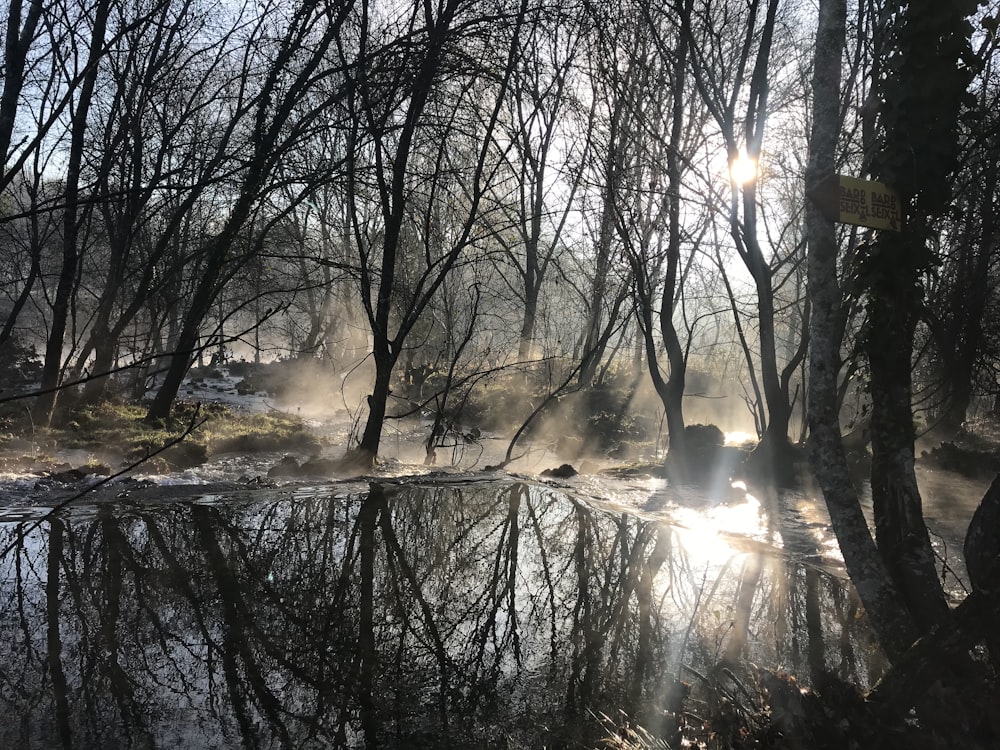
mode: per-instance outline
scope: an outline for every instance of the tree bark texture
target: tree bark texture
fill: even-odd
[[[945,595],[936,571],[934,554],[922,512],[922,502],[915,474],[915,429],[912,408],[912,352],[918,299],[914,299],[915,279],[907,288],[905,275],[888,277],[871,290],[866,351],[870,367],[870,388],[872,403],[871,434],[872,448],[871,489],[878,548],[884,562],[899,587],[909,609],[922,631],[928,629],[948,613]],[[908,253],[909,244],[904,236],[882,236],[878,244],[899,253]]]
[[[912,362],[916,323],[925,301],[924,279],[939,260],[931,242],[935,220],[947,212],[952,199],[951,178],[958,166],[957,120],[968,103],[967,88],[971,80],[969,36],[972,30],[967,17],[978,5],[971,0],[938,3],[928,0],[888,3],[886,10],[884,70],[873,89],[882,103],[879,114],[884,137],[871,162],[874,176],[899,192],[906,215],[900,231],[883,231],[869,244],[856,269],[860,289],[866,294],[868,319],[862,337],[870,369],[872,460],[871,485],[878,547],[920,629],[927,630],[946,616],[948,608],[922,512],[922,503],[914,471],[914,426],[912,406]]]
[[[838,279],[837,259],[838,247],[834,227],[810,201],[806,207],[808,250],[808,291],[812,302],[808,418],[810,430],[810,461],[825,498],[848,572],[866,608],[879,641],[891,659],[898,658],[919,634],[882,562],[861,507],[858,493],[849,476],[846,456],[840,436],[838,386],[845,300]],[[821,0],[813,82],[813,129],[810,141],[810,157],[806,173],[806,193],[834,170],[834,160],[839,124],[841,61],[846,31],[846,0]]]

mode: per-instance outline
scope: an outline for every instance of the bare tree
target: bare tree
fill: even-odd
[[[264,74],[259,88],[250,90],[246,76],[236,82],[234,112],[215,160],[221,163],[231,137],[245,128],[246,138],[239,143],[249,151],[239,157],[242,175],[229,209],[217,233],[204,241],[202,249],[203,263],[162,382],[146,415],[151,422],[166,419],[198,344],[201,327],[223,285],[252,254],[239,254],[239,238],[260,206],[261,195],[274,187],[272,180],[278,165],[311,127],[325,124],[318,118],[345,94],[337,87],[318,87],[339,72],[330,66],[329,52],[339,43],[346,26],[354,19],[353,2],[331,8],[304,3],[286,17],[272,18],[280,12],[277,6],[266,8],[256,24],[257,41],[247,49],[246,64],[263,65]],[[305,176],[297,200],[301,200],[317,178]],[[284,26],[276,42],[268,44],[274,20]]]
[[[517,42],[529,8],[525,1],[512,12],[501,6],[497,15],[481,13],[487,5],[450,0],[437,8],[403,8],[382,27],[365,14],[355,71],[349,87],[349,106],[355,114],[348,168],[351,217],[359,260],[359,289],[372,336],[375,374],[364,432],[350,458],[363,465],[372,463],[378,454],[394,369],[409,334],[453,268],[472,245],[481,202],[496,169],[490,160],[492,141],[516,59]],[[438,203],[453,196],[462,207],[462,217],[444,228],[436,223]],[[477,142],[471,162],[450,160],[449,153],[466,136]],[[403,261],[420,263],[404,291],[396,281]],[[477,117],[474,104],[485,93],[497,103]],[[506,57],[498,60],[495,48],[508,50]]]
[[[498,228],[496,239],[503,247],[507,264],[500,265],[501,274],[509,267],[514,270],[514,280],[507,282],[524,308],[518,339],[518,361],[527,361],[532,354],[542,291],[565,243],[564,236],[582,173],[590,138],[572,139],[567,132],[576,107],[574,84],[583,33],[579,6],[571,5],[554,9],[534,20],[523,36],[503,122],[503,135],[513,146],[507,153],[512,188],[499,196],[501,215],[510,214]],[[503,230],[508,224],[514,228],[513,242],[507,241],[509,233]],[[574,158],[572,152],[578,149],[584,150]]]
[[[584,285],[580,289],[586,312],[576,356],[582,361],[577,381],[582,388],[593,384],[613,333],[618,330],[621,312],[631,287],[630,270],[627,264],[615,264],[619,239],[617,235],[617,204],[624,185],[629,140],[636,129],[635,115],[629,107],[642,78],[642,64],[629,56],[628,49],[642,32],[634,23],[617,23],[618,10],[591,3],[588,8],[592,30],[587,62],[589,84],[593,91],[588,136],[592,141],[587,153],[592,164],[586,175],[588,189],[582,196],[582,209],[592,249],[589,253],[578,253],[576,259],[581,270],[586,269]]]
[[[765,126],[770,112],[769,101],[773,64],[772,56],[779,6],[778,0],[752,0],[741,11],[728,4],[708,1],[692,7],[677,6],[684,31],[690,38],[692,72],[697,87],[721,134],[730,164],[736,162],[742,151],[754,164],[759,159],[764,141]],[[769,259],[760,240],[759,208],[756,177],[738,183],[734,177],[731,184],[728,212],[729,231],[738,253],[753,281],[756,303],[756,328],[759,350],[760,384],[768,412],[762,424],[761,455],[780,458],[787,456],[789,445],[788,430],[791,417],[791,380],[805,354],[805,345],[799,345],[780,369],[776,330],[775,278],[782,261],[776,257]]]
[[[194,155],[182,139],[186,131],[197,132],[194,121],[205,103],[205,90],[224,45],[219,39],[207,44],[195,43],[199,35],[207,35],[207,12],[192,1],[176,4],[152,4],[142,25],[117,8],[115,27],[123,29],[119,43],[106,54],[104,64],[108,95],[96,102],[93,126],[101,134],[89,148],[87,170],[96,207],[93,218],[104,245],[93,252],[87,271],[95,305],[70,380],[87,369],[96,375],[86,383],[83,399],[92,403],[104,395],[108,379],[100,376],[119,365],[118,354],[125,332],[142,320],[149,334],[154,328],[147,309],[151,299],[184,262],[179,245],[156,235],[166,227],[161,217],[172,212],[178,195],[195,187],[183,184],[194,177],[184,166]]]
[[[0,96],[0,154],[6,179],[7,165],[14,130],[19,101],[25,82],[25,72],[29,62],[29,56],[42,14],[43,0],[31,0],[26,10],[21,0],[11,0],[8,5],[5,33],[3,90]],[[10,180],[5,179],[0,188]]]
[[[635,307],[650,377],[664,408],[671,452],[683,464],[685,427],[683,413],[689,340],[684,342],[675,320],[682,293],[683,275],[682,249],[692,228],[683,213],[683,177],[690,160],[689,149],[692,141],[702,138],[693,124],[701,120],[693,111],[687,88],[688,36],[659,16],[649,4],[642,4],[641,16],[648,29],[649,41],[638,49],[640,66],[649,75],[636,85],[638,97],[634,105],[637,126],[632,140],[634,153],[630,166],[629,190],[633,196],[619,208],[618,230],[632,267],[635,290]],[[661,364],[660,345],[666,352],[666,368]]]

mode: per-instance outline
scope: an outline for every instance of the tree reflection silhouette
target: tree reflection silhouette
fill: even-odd
[[[62,661],[62,640],[60,630],[60,566],[63,548],[64,528],[62,521],[54,520],[50,523],[49,532],[48,563],[45,586],[46,596],[46,629],[48,653],[48,670],[52,685],[52,695],[55,706],[55,715],[59,740],[63,747],[68,748],[72,747],[72,734],[70,724],[67,683]]]
[[[659,520],[605,509],[546,486],[514,480],[452,484],[375,483],[364,493],[283,494],[141,507],[109,504],[56,516],[40,531],[18,523],[0,526],[10,549],[0,582],[0,713],[0,746],[25,748],[134,746],[340,748],[489,746],[505,742],[528,746],[573,746],[596,742],[608,729],[595,717],[625,713],[662,736],[679,739],[682,666],[704,671],[727,653],[796,671],[831,670],[863,682],[868,672],[856,657],[865,636],[864,623],[842,581],[757,546],[699,570],[681,530]]]

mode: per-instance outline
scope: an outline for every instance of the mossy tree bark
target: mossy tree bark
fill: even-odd
[[[808,246],[808,290],[812,302],[808,413],[811,465],[823,492],[848,571],[864,604],[882,646],[892,660],[899,657],[919,635],[897,589],[883,564],[860,505],[858,493],[850,479],[846,456],[840,436],[838,378],[842,363],[840,354],[846,317],[845,298],[838,279],[838,244],[833,223],[824,218],[812,202],[806,204],[806,223]],[[846,32],[846,0],[821,0],[813,74],[813,124],[806,178],[807,193],[834,171],[836,146],[840,123],[841,62]]]
[[[969,42],[972,30],[968,18],[977,8],[973,0],[942,3],[926,0],[888,3],[883,74],[876,85],[880,108],[881,143],[873,158],[872,170],[875,178],[897,189],[907,214],[901,232],[880,232],[861,259],[857,269],[857,287],[867,295],[867,323],[862,338],[870,369],[870,390],[873,407],[871,428],[873,456],[871,482],[877,541],[882,558],[902,592],[909,610],[924,631],[942,619],[948,610],[922,512],[922,503],[914,472],[914,425],[912,407],[912,360],[916,322],[924,302],[923,278],[938,262],[931,243],[934,221],[948,210],[951,200],[950,179],[958,165],[959,145],[955,134],[962,110],[970,103],[968,91],[976,64]]]
[[[848,569],[890,658],[898,659],[919,633],[927,631],[949,614],[937,575],[915,476],[911,362],[916,322],[923,302],[922,277],[936,262],[928,241],[931,221],[945,210],[950,198],[948,179],[958,162],[954,131],[972,72],[967,17],[975,3],[936,4],[928,1],[895,4],[886,18],[884,74],[877,87],[882,102],[880,147],[873,159],[874,176],[898,189],[909,214],[902,232],[882,232],[866,249],[854,271],[853,285],[867,296],[868,323],[862,338],[870,369],[873,462],[871,478],[877,551],[848,475],[839,428],[836,394],[844,316],[844,298],[837,281],[837,246],[833,228],[812,205],[807,207],[810,294],[813,304],[809,415],[813,465],[823,489]],[[837,133],[841,51],[843,46],[845,7],[840,0],[821,2],[814,79],[814,119],[806,190],[833,172]]]

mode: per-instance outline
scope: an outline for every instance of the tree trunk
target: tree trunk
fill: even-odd
[[[756,285],[761,384],[767,409],[767,419],[760,445],[760,454],[776,469],[783,469],[790,452],[790,443],[788,434],[791,411],[790,395],[787,382],[783,382],[778,370],[774,302],[773,273],[758,241],[758,230],[756,196],[756,178],[742,187],[743,218],[741,223],[734,210],[731,215],[732,233],[741,235],[742,243],[741,255]],[[776,0],[769,0],[749,89],[749,101],[744,125],[747,154],[755,160],[759,158],[766,120],[770,70],[769,65],[778,4]]]
[[[975,590],[955,609],[948,612],[945,619],[914,645],[873,688],[868,697],[873,705],[886,707],[896,715],[905,714],[916,705],[919,721],[928,727],[929,736],[933,736],[933,725],[940,708],[940,695],[961,691],[968,695],[977,681],[988,679],[982,674],[976,674],[977,664],[969,658],[970,651],[983,641],[996,637],[996,629],[1000,619],[1000,588],[995,583],[992,588]],[[986,692],[981,710],[996,711],[995,698]],[[969,706],[970,714],[976,709]]]
[[[375,631],[376,557],[376,530],[380,514],[384,512],[385,500],[382,489],[376,485],[372,485],[370,494],[362,503],[357,519],[358,534],[357,575],[359,595],[358,624],[358,676],[357,693],[361,730],[366,750],[373,750],[380,746],[380,726],[376,696],[379,659]]]
[[[687,359],[673,317],[677,304],[681,258],[681,241],[684,228],[680,213],[682,186],[682,145],[684,134],[684,114],[687,103],[685,93],[689,37],[680,33],[670,83],[672,96],[670,142],[666,155],[666,169],[669,205],[667,211],[668,228],[667,257],[663,296],[659,311],[659,329],[667,357],[669,373],[662,390],[657,388],[665,411],[669,443],[668,452],[677,452],[682,460],[686,459],[685,452],[683,402],[686,385],[686,373]],[[691,1],[687,0],[686,12],[690,12]]]
[[[871,486],[879,550],[919,626],[926,631],[949,612],[923,517],[921,499],[914,474],[914,429],[912,409],[912,360],[916,319],[924,304],[923,278],[936,266],[937,256],[930,244],[932,222],[949,211],[952,204],[951,178],[960,163],[956,124],[968,102],[966,93],[974,72],[965,62],[973,54],[968,41],[972,31],[968,18],[978,5],[972,0],[938,3],[931,0],[892,3],[885,36],[885,74],[877,80],[876,94],[884,103],[879,112],[884,138],[872,161],[873,176],[898,190],[906,214],[901,231],[880,232],[859,264],[856,275],[867,298],[868,323],[862,336],[870,367],[870,389],[873,405],[871,429],[873,454]]]
[[[31,294],[35,284],[41,275],[40,259],[42,250],[38,238],[38,217],[36,213],[30,217],[31,227],[31,261],[29,271],[22,285],[21,291],[10,307],[7,317],[0,329],[0,351],[2,353],[7,343],[11,340],[18,316],[31,298]]]
[[[93,404],[101,400],[106,394],[108,379],[107,373],[115,367],[115,356],[118,338],[109,331],[106,320],[99,324],[95,324],[92,340],[94,357],[91,365],[90,378],[84,387],[82,398],[84,403]]]
[[[66,176],[62,263],[53,302],[52,317],[45,353],[40,389],[43,393],[36,402],[36,409],[45,419],[50,419],[56,402],[56,390],[61,376],[64,340],[79,266],[79,183],[88,117],[98,72],[98,61],[101,55],[110,7],[110,0],[100,0],[95,9],[94,24],[87,61],[87,71],[83,78],[76,109],[73,115],[70,148]]]
[[[599,365],[604,353],[606,338],[602,334],[605,310],[605,298],[607,294],[607,279],[610,268],[610,261],[614,224],[614,214],[615,188],[608,177],[610,183],[605,186],[599,230],[596,246],[596,262],[589,303],[589,309],[581,355],[584,361],[579,373],[578,383],[582,386],[588,386],[593,383]],[[614,161],[615,157],[609,154],[608,161],[609,165]]]
[[[967,572],[973,589],[987,589],[1000,582],[1000,474],[993,481],[976,510],[967,530],[963,550]]]
[[[812,302],[808,413],[810,432],[810,461],[825,498],[849,575],[869,615],[874,631],[890,659],[897,659],[919,635],[905,605],[883,565],[860,504],[860,500],[850,477],[840,433],[837,391],[845,300],[838,281],[836,234],[832,223],[823,217],[812,201],[805,206],[808,244],[808,291]],[[846,0],[820,0],[813,84],[813,129],[810,140],[810,156],[806,173],[807,193],[834,170],[836,141],[840,124],[839,113],[842,50],[846,33]]]
[[[610,125],[608,152],[605,156],[605,182],[602,193],[601,214],[595,251],[595,268],[591,291],[590,307],[585,330],[582,353],[583,363],[579,373],[578,382],[582,387],[592,385],[604,352],[608,337],[602,331],[605,313],[605,299],[608,289],[608,276],[611,266],[612,245],[614,237],[617,194],[623,157],[621,115],[624,108],[618,102],[613,102],[614,109]]]
[[[895,276],[887,283],[876,285],[871,291],[866,349],[870,368],[870,389],[872,401],[871,440],[872,449],[871,488],[878,547],[883,560],[900,589],[910,611],[921,630],[927,630],[947,613],[947,605],[942,585],[937,575],[933,551],[922,513],[922,504],[914,469],[915,430],[912,409],[912,352],[917,301],[912,298],[914,286]],[[905,236],[881,236],[878,243],[902,253],[910,252]]]
[[[233,243],[238,227],[242,227],[244,219],[231,214],[224,233],[209,244],[205,251],[208,258],[183,319],[178,337],[169,356],[166,374],[148,410],[145,418],[148,423],[163,422],[169,419],[171,409],[186,375],[191,366],[192,358],[199,349],[202,322],[211,309],[219,289],[218,282],[229,259],[228,247]]]
[[[21,0],[11,0],[8,5],[5,34],[3,90],[0,100],[0,167],[6,167],[15,123],[16,114],[24,81],[24,72],[30,46],[34,38],[44,3],[40,0],[31,0],[22,25],[21,13],[23,5]],[[0,189],[12,178],[13,173],[3,174],[3,179],[0,183]]]
[[[393,369],[397,358],[390,353],[386,345],[376,350],[375,360],[376,372],[373,390],[368,399],[369,414],[363,434],[355,454],[359,464],[371,466],[378,454],[384,421],[387,411],[387,404],[391,389],[390,386]]]
[[[62,578],[61,569],[64,545],[64,537],[66,533],[64,522],[55,517],[49,521],[48,547],[45,592],[46,606],[46,637],[48,677],[51,683],[54,706],[54,719],[62,747],[72,748],[71,712],[69,699],[70,693],[63,661],[63,643],[60,628],[60,593]]]
[[[525,281],[525,294],[524,309],[521,329],[519,337],[518,361],[525,362],[531,357],[534,338],[534,332],[536,320],[538,299],[538,286],[526,276]]]
[[[532,355],[538,303],[542,276],[540,272],[539,254],[541,239],[541,222],[544,209],[544,188],[546,151],[542,150],[536,157],[528,160],[533,167],[530,171],[530,185],[531,197],[530,206],[531,214],[528,218],[528,232],[525,243],[525,263],[523,271],[524,307],[521,329],[519,335],[518,360],[524,362]]]
[[[988,706],[996,697],[976,689],[976,680],[985,677],[975,671],[981,667],[969,658],[970,651],[982,644],[986,645],[989,659],[995,670],[1000,664],[1000,639],[997,626],[1000,622],[1000,477],[996,477],[984,496],[971,521],[966,536],[964,550],[972,591],[956,609],[950,610],[936,628],[919,640],[874,688],[869,696],[871,701],[888,707],[897,714],[908,711],[916,704],[920,721],[931,727],[937,714],[938,696],[951,692],[978,697]],[[968,713],[974,712],[978,706],[971,706]],[[939,689],[931,690],[936,683]]]

